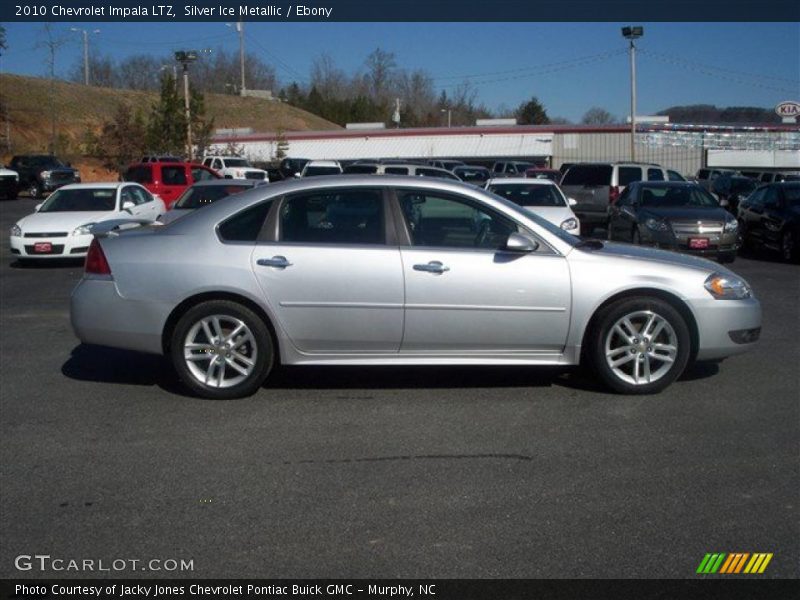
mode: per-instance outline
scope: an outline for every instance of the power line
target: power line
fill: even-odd
[[[800,79],[795,79],[778,76],[739,71],[735,70],[706,64],[680,57],[676,55],[645,50],[639,50],[655,57],[661,57],[666,60],[670,60],[706,69],[721,71],[744,77],[749,77],[763,79],[769,79],[783,81],[800,85]]]
[[[627,50],[611,50],[604,52],[556,62],[539,64],[539,65],[492,72],[477,74],[472,74],[452,76],[432,77],[431,81],[456,80],[465,80],[475,78],[492,77],[514,73],[532,72],[559,66],[595,59],[602,59],[624,53]]]
[[[261,43],[246,32],[244,34],[247,39],[261,49],[262,52],[272,59],[272,61],[278,64],[283,70],[291,75],[301,82],[307,82],[308,78],[304,77],[296,70],[289,65],[279,57],[272,52],[266,49]]]
[[[750,87],[773,90],[783,92],[790,94],[796,94],[799,90],[773,85],[769,85],[745,79],[740,76],[735,76],[729,75],[711,70],[715,67],[707,67],[698,63],[694,64],[688,61],[672,59],[665,56],[650,52],[646,52],[645,56],[663,63],[679,66],[687,70],[722,79]],[[736,72],[725,69],[718,69],[721,71]]]

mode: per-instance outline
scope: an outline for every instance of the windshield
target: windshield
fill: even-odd
[[[791,185],[793,186],[788,186],[784,187],[784,196],[788,205],[794,207],[800,207],[800,186]]]
[[[42,213],[57,212],[80,212],[111,211],[115,210],[116,200],[116,189],[112,188],[99,189],[87,188],[83,189],[60,189],[53,193],[42,205],[38,212]]]
[[[751,193],[756,187],[756,182],[752,180],[734,180],[731,185],[731,192],[743,195]]]
[[[32,163],[36,166],[40,167],[53,168],[60,168],[65,166],[60,160],[53,156],[40,156],[33,159]]]
[[[641,205],[648,207],[685,207],[718,208],[719,204],[710,194],[701,188],[692,186],[668,187],[644,187],[641,191]]]
[[[192,187],[186,190],[179,200],[174,204],[173,208],[182,209],[195,209],[212,203],[220,199],[252,188],[251,186],[239,185],[202,185]]]
[[[490,177],[490,172],[486,169],[455,168],[453,172],[464,181],[473,182],[471,181],[486,182]]]
[[[250,167],[249,161],[245,159],[241,158],[226,158],[224,160],[226,167]]]
[[[566,206],[566,201],[555,185],[495,184],[490,186],[490,190],[497,195],[505,198],[520,206],[527,207],[561,207]]]
[[[607,186],[611,184],[611,179],[613,167],[609,165],[575,165],[568,169],[562,181],[562,186],[573,185],[596,186]]]

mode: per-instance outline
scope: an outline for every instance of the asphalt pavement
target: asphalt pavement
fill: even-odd
[[[756,350],[716,365],[698,364],[662,394],[630,398],[605,392],[583,369],[483,368],[280,368],[257,395],[243,400],[216,402],[186,396],[168,365],[158,357],[80,345],[69,327],[69,293],[80,277],[83,265],[71,263],[20,268],[8,250],[8,228],[36,204],[26,197],[0,205],[0,577],[92,577],[100,573],[15,568],[16,556],[41,554],[68,560],[192,560],[192,571],[141,571],[141,563],[109,574],[127,577],[255,577],[692,578],[706,552],[773,552],[765,577],[800,576],[800,268],[764,255],[738,259],[731,268],[749,280],[764,308],[763,336]]]

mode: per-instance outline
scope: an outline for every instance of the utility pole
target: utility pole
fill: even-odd
[[[246,96],[245,63],[244,38],[244,25],[241,19],[234,25],[226,22],[226,26],[231,27],[235,27],[239,37],[240,80],[240,96]]]
[[[635,143],[636,121],[636,79],[635,56],[635,40],[643,36],[643,26],[627,26],[622,28],[622,36],[629,40],[631,84],[631,123],[630,142],[631,150],[630,154],[632,163],[636,160]]]
[[[50,23],[45,23],[43,28],[46,38],[44,42],[36,45],[36,47],[46,47],[49,54],[48,62],[50,83],[49,90],[49,110],[51,117],[51,137],[49,147],[50,153],[56,153],[56,121],[55,98],[55,57],[56,51],[62,47],[67,41],[62,37],[54,38]]]
[[[83,40],[84,75],[84,84],[88,86],[90,84],[89,63],[89,30],[72,27],[70,30],[74,32],[82,32]],[[90,32],[96,34],[100,33],[100,29],[96,29]]]

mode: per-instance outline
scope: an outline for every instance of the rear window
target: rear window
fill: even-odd
[[[377,165],[351,165],[344,168],[343,171],[346,174],[375,174],[377,171]]]
[[[184,209],[195,209],[212,203],[222,198],[250,189],[250,186],[232,185],[224,186],[195,186],[187,190],[175,204],[173,208]]]
[[[606,186],[610,186],[613,168],[611,165],[573,165],[566,173],[561,185]]]
[[[187,181],[185,169],[183,166],[161,166],[161,179],[163,184],[168,185],[186,185]]]
[[[529,185],[513,184],[497,184],[489,186],[489,191],[508,200],[520,206],[527,207],[561,207],[566,206],[566,202],[558,190],[555,185],[539,185],[533,184]]]
[[[152,167],[148,165],[141,165],[129,168],[125,174],[124,179],[126,181],[136,182],[141,184],[148,183],[152,183],[153,180],[152,175]]]
[[[404,175],[408,175],[410,170],[406,167],[384,167],[384,174]]]
[[[338,167],[311,166],[306,168],[304,173],[304,177],[316,176],[331,175],[336,175],[342,172]]]
[[[642,180],[643,176],[642,169],[638,167],[619,167],[618,176],[618,186],[626,186],[633,182]]]

